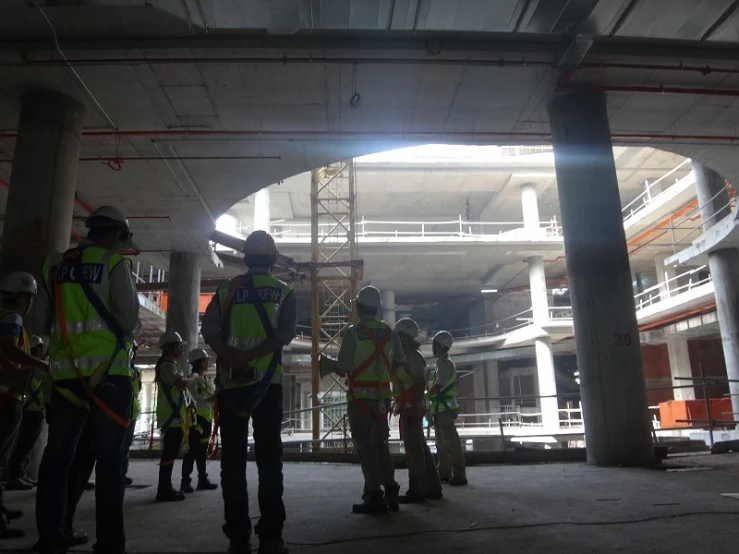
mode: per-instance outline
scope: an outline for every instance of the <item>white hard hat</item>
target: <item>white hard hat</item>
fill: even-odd
[[[437,343],[441,347],[448,350],[452,347],[453,342],[453,338],[451,334],[447,331],[440,331],[435,334],[433,338],[433,342]]]
[[[41,346],[45,346],[45,340],[41,337],[37,335],[34,335],[29,338],[29,349],[33,349],[38,347]]]
[[[130,243],[132,236],[129,223],[126,217],[118,208],[111,206],[101,206],[92,212],[88,217],[86,221],[86,226],[88,229],[109,227],[118,228],[127,234],[127,238],[126,242]]]
[[[160,349],[164,349],[168,345],[177,343],[182,344],[183,340],[181,336],[178,332],[168,331],[163,334],[160,338],[158,343]]]
[[[0,283],[0,291],[7,293],[12,293],[16,294],[25,293],[36,295],[38,291],[37,283],[34,277],[29,273],[21,271],[14,271],[4,277]]]
[[[188,355],[188,363],[192,364],[197,361],[205,359],[209,359],[209,355],[204,349],[196,348],[191,351]]]
[[[366,308],[378,310],[382,307],[381,294],[377,288],[373,286],[366,286],[359,291],[357,298],[357,303],[360,304]]]
[[[417,337],[419,333],[419,329],[417,323],[413,319],[409,318],[404,318],[397,321],[394,330],[398,333],[407,335],[413,338]]]

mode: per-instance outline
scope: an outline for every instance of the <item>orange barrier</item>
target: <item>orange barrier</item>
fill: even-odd
[[[199,313],[204,313],[214,294],[215,293],[203,293],[199,295]],[[165,291],[161,295],[161,300],[160,307],[165,311],[167,310],[168,302],[168,295]]]
[[[703,427],[707,425],[709,416],[706,412],[705,400],[696,400],[680,401],[673,400],[660,403],[659,407],[661,427],[667,429],[685,427]],[[733,421],[731,398],[718,398],[709,400],[710,418],[717,421]]]

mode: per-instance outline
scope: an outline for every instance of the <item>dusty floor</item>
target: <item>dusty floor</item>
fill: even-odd
[[[360,471],[357,466],[290,464],[285,467],[287,522],[285,537],[294,553],[363,554],[477,552],[481,553],[556,552],[578,553],[622,552],[686,554],[739,551],[739,500],[722,497],[720,493],[739,492],[739,455],[701,456],[673,460],[672,465],[695,466],[700,470],[603,469],[581,464],[475,467],[469,470],[470,487],[447,490],[445,500],[401,508],[401,513],[376,517],[352,515],[349,510],[361,491]],[[134,461],[131,475],[141,488],[130,488],[125,499],[129,553],[225,553],[227,544],[221,533],[222,503],[220,491],[195,493],[181,504],[158,504],[154,503],[157,464],[149,461]],[[1,552],[26,552],[34,542],[33,492],[8,492],[8,505],[25,509],[27,514],[19,523],[30,535],[25,540],[0,542]],[[78,526],[94,531],[94,495],[86,492],[79,511]],[[217,479],[219,471],[217,463],[211,465],[211,476]],[[249,479],[256,484],[255,468],[249,467]],[[405,484],[405,471],[398,471],[398,478]],[[258,513],[255,497],[251,499],[254,513]],[[77,552],[90,552],[89,544]]]

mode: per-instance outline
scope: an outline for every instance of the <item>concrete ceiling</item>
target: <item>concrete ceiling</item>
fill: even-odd
[[[64,92],[83,102],[87,109],[77,192],[91,206],[113,202],[139,218],[132,220],[138,248],[162,268],[171,249],[206,253],[215,218],[258,189],[329,162],[401,146],[430,143],[479,144],[543,144],[550,139],[546,106],[557,90],[585,84],[606,89],[611,127],[617,145],[649,144],[704,161],[734,181],[739,175],[735,130],[739,117],[737,15],[734,2],[674,0],[506,1],[367,0],[363,2],[303,0],[273,2],[102,0],[92,3],[58,0],[37,8],[19,0],[0,7],[0,130],[0,177],[9,178],[22,90],[41,86]],[[557,210],[552,183],[542,196],[542,214]],[[53,41],[52,29],[59,38],[59,46],[90,92],[84,90]],[[106,164],[112,157],[125,159],[119,172]],[[385,201],[371,208],[387,214],[394,203]],[[497,209],[501,216],[519,209],[502,203]],[[484,204],[489,191],[478,190],[475,203]],[[448,206],[431,203],[423,208],[440,213]],[[619,175],[636,188],[640,176]],[[494,190],[502,185],[497,177],[484,184]],[[168,164],[155,158],[163,155],[181,158]],[[449,202],[458,214],[461,195]],[[482,184],[470,176],[470,193]],[[447,176],[429,181],[440,188]],[[676,87],[680,92],[663,93],[662,87]],[[577,69],[568,81],[561,79],[572,68]],[[411,195],[404,209],[416,205]]]

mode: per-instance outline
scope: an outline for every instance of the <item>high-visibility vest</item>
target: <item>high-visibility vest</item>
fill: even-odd
[[[426,409],[427,405],[427,398],[424,396],[421,406],[414,406],[410,401],[410,392],[416,381],[416,377],[409,372],[404,365],[393,372],[393,396],[397,410],[416,408]],[[425,359],[421,353],[417,350],[412,350],[406,354],[406,365],[410,365],[410,359],[413,355],[419,357],[422,362],[425,372]]]
[[[248,351],[268,339],[268,333],[259,316],[255,307],[255,301],[262,304],[273,329],[277,329],[279,314],[285,299],[294,290],[289,285],[267,274],[246,274],[253,278],[253,284],[259,298],[251,298],[246,286],[242,284],[231,295],[231,288],[240,282],[243,277],[238,277],[220,286],[216,292],[222,319],[222,328],[227,344],[243,351]],[[225,390],[252,385],[261,381],[267,372],[274,356],[278,356],[276,368],[270,383],[282,385],[283,377],[283,368],[280,362],[282,352],[275,352],[251,361],[250,366],[255,369],[254,379],[244,382],[235,382],[231,380],[228,369],[219,369],[218,381],[221,388]],[[230,301],[227,307],[226,300]]]
[[[50,401],[51,378],[48,375],[41,379],[34,376],[31,377],[24,401],[24,410],[29,411],[45,411],[45,404]]]
[[[19,400],[23,399],[24,385],[26,381],[26,373],[19,368],[18,364],[10,361],[3,357],[0,357],[0,366],[8,370],[3,376],[0,386],[0,407],[11,398]],[[29,339],[25,329],[23,326],[18,344],[25,352],[30,354]],[[8,313],[14,313],[19,314],[18,310],[6,309],[0,309],[0,317]]]
[[[350,326],[347,332],[353,335],[355,342],[355,349],[353,370],[349,375],[349,387],[347,393],[348,399],[383,400],[392,398],[390,385],[391,379],[391,368],[394,352],[394,346],[391,330],[385,322],[377,320],[366,320],[359,324]],[[382,345],[382,349],[378,352],[377,345]]]
[[[142,383],[142,377],[140,369],[134,365],[132,365],[132,376],[133,398],[133,404],[132,419],[136,419],[140,416],[141,412],[141,404],[140,395]]]
[[[200,398],[197,402],[198,407],[196,412],[199,422],[202,418],[210,423],[214,417],[214,411],[212,402],[202,402],[202,400],[212,398],[215,393],[215,387],[207,377],[201,377],[196,383],[196,389],[197,393]]]
[[[456,368],[452,360],[447,355],[437,361],[436,369],[429,387],[430,389],[438,384],[442,387],[440,392],[430,398],[431,404],[430,411],[432,416],[449,411],[459,411],[458,397],[459,393],[459,386],[457,378]],[[453,370],[450,377],[446,382],[442,383],[438,381],[439,376],[438,374],[440,366],[445,361],[451,362]]]
[[[185,390],[180,389],[173,384],[169,387],[159,378],[159,371],[161,367],[166,364],[172,365],[175,369],[174,373],[179,376],[184,378],[184,374],[176,361],[169,358],[161,357],[156,366],[156,379],[158,386],[158,391],[156,411],[157,424],[160,429],[165,430],[175,424],[179,425],[186,420],[188,416],[187,412],[189,403],[188,399],[189,393]],[[174,409],[178,409],[177,414],[174,413]]]
[[[78,283],[81,278],[87,281],[92,289],[100,298],[107,309],[111,310],[110,285],[110,274],[119,264],[124,263],[130,268],[131,262],[122,256],[97,246],[88,246],[82,251],[81,259],[85,275],[79,276],[67,265],[58,270],[64,255],[60,253],[50,256],[45,262],[43,272],[45,284],[52,298],[60,292],[64,314],[58,314],[55,307],[49,346],[49,358],[52,380],[76,379],[75,364],[83,377],[91,377],[98,367],[113,360],[107,375],[131,376],[130,360],[126,349],[121,348],[115,335],[87,298],[82,287]],[[66,326],[69,344],[64,341],[61,331],[62,323]]]

